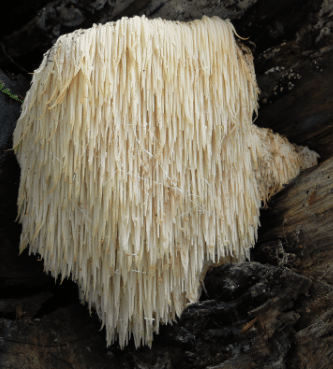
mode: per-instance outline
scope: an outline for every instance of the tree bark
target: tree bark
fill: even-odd
[[[268,205],[270,209],[262,210],[261,219],[262,226],[259,230],[259,247],[271,241],[281,240],[286,248],[300,256],[300,265],[299,272],[306,277],[317,279],[332,283],[333,277],[333,268],[330,268],[328,262],[333,259],[333,165],[333,157],[314,167],[308,169],[303,172],[294,180],[272,198]]]
[[[316,53],[313,52],[312,57],[319,57],[319,61],[311,60],[300,60],[288,73],[283,70],[279,72],[274,72],[263,76],[259,82],[264,85],[271,78],[275,77],[275,81],[270,87],[276,86],[278,96],[287,93],[272,104],[260,109],[259,116],[255,124],[260,127],[268,127],[282,135],[286,135],[289,141],[303,146],[307,146],[321,155],[321,159],[325,160],[333,156],[333,147],[332,143],[333,135],[333,112],[332,108],[333,94],[332,83],[333,85],[333,53],[329,48],[325,47]],[[294,83],[296,87],[291,87]]]

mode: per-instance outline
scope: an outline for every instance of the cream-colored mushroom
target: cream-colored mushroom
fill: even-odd
[[[233,24],[215,17],[184,23],[157,19],[149,20],[143,16],[113,22],[61,36],[51,50],[46,54],[40,67],[35,73],[14,133],[14,145],[21,168],[21,177],[18,201],[22,226],[20,251],[30,244],[30,253],[39,253],[44,260],[45,269],[53,275],[71,278],[79,283],[82,299],[95,307],[107,333],[107,345],[118,339],[122,348],[133,334],[136,347],[142,344],[151,346],[154,332],[158,333],[160,323],[171,323],[189,303],[197,301],[200,295],[202,279],[208,266],[230,257],[243,261],[256,241],[261,203],[297,175],[302,167],[306,168],[317,163],[317,154],[304,147],[309,159],[304,159],[289,142],[252,125],[252,113],[257,110],[258,91],[251,54],[246,54],[235,44]]]

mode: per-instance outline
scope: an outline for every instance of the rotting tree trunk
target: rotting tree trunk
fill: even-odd
[[[300,258],[300,263],[298,270],[302,275],[314,279],[318,279],[330,284],[333,280],[333,272],[328,263],[333,260],[333,157],[316,166],[308,169],[303,172],[293,181],[270,200],[268,210],[262,210],[261,221],[262,226],[259,230],[258,246],[262,248],[267,243],[279,239],[291,251],[297,254]]]
[[[333,157],[325,161],[304,171],[284,189],[275,195],[268,204],[270,208],[266,210],[262,210],[261,219],[262,226],[259,230],[259,239],[252,256],[252,260],[263,260],[269,264],[278,264],[282,270],[290,269],[313,282],[307,293],[303,295],[294,306],[299,318],[295,324],[292,348],[288,353],[287,361],[291,369],[305,369],[312,368],[325,369],[331,367],[332,323],[333,274],[332,270],[333,250]]]
[[[273,104],[260,109],[259,116],[255,123],[258,127],[269,127],[275,132],[282,135],[286,135],[289,141],[303,146],[307,146],[321,155],[321,159],[325,160],[333,156],[333,147],[332,143],[333,135],[333,112],[332,108],[333,94],[332,83],[333,85],[333,52],[325,52],[330,49],[324,49],[312,55],[313,61],[307,60],[295,64],[292,69],[292,73],[286,74],[285,71],[277,72],[275,78],[277,79],[276,84],[279,87],[294,75],[301,79],[296,82],[291,79],[296,84],[295,88]],[[261,86],[270,78],[274,78],[269,75],[261,76]],[[315,56],[320,61],[314,60]],[[288,89],[284,86],[284,91]]]

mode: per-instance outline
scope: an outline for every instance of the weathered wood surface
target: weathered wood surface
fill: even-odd
[[[333,83],[333,52],[331,50],[325,54],[324,51],[318,53],[318,55],[323,55],[316,59],[305,58],[287,70],[272,72],[261,77],[261,84],[272,79],[271,88],[277,87],[276,92],[283,96],[268,107],[262,105],[259,116],[255,124],[261,127],[268,127],[281,134],[287,136],[290,142],[309,147],[309,148],[318,152],[323,160],[333,156],[333,147],[332,143],[333,139],[333,91],[332,87]],[[294,87],[288,91],[288,83],[292,83]],[[271,95],[275,98],[277,95]],[[311,55],[315,55],[314,51]]]
[[[331,368],[333,360],[333,342],[332,338],[333,314],[332,304],[333,300],[333,180],[333,158],[330,158],[317,166],[307,169],[283,190],[274,196],[269,203],[270,209],[261,211],[262,228],[259,232],[259,241],[252,259],[286,268],[310,279],[313,283],[307,294],[300,299],[298,303],[300,316],[295,328],[296,332],[293,345],[293,364],[290,368]]]
[[[164,19],[187,21],[200,18],[204,15],[209,16],[217,16],[224,18],[236,19],[242,16],[258,0],[247,0],[242,2],[242,6],[238,6],[238,1],[232,0],[225,3],[221,1],[184,0],[180,1],[160,0],[124,0],[76,1],[70,0],[52,1],[39,0],[41,4],[35,11],[35,16],[23,26],[4,36],[0,38],[0,66],[11,62],[16,64],[20,70],[28,73],[27,69],[22,66],[22,60],[37,52],[41,55],[40,63],[43,53],[52,47],[59,36],[76,30],[80,28],[84,29],[92,27],[93,23],[104,23],[117,20],[123,17],[131,17],[137,15],[144,15],[150,18],[160,17]],[[33,7],[23,3],[21,8]]]
[[[301,274],[314,279],[319,279],[328,283],[333,284],[333,269],[330,264],[333,258],[333,157],[316,166],[308,169],[301,173],[298,177],[272,198],[269,204],[270,209],[261,211],[261,220],[262,226],[259,232],[259,239],[258,246],[278,239],[282,241],[285,247],[297,254],[301,260],[298,269]]]
[[[273,367],[286,357],[293,335],[293,328],[300,317],[295,301],[308,292],[312,284],[310,279],[286,270],[253,262],[236,265],[230,263],[211,270],[206,277],[207,296],[203,297],[202,301],[188,307],[177,324],[173,326],[162,326],[160,334],[155,336],[152,350],[146,347],[135,350],[133,342],[121,352],[116,345],[106,350],[105,345],[105,330],[98,332],[99,323],[96,317],[90,317],[85,307],[74,303],[35,319],[37,308],[48,300],[50,294],[41,293],[19,301],[12,299],[5,299],[2,303],[2,309],[7,319],[1,319],[1,336],[0,345],[3,368],[32,368],[45,367],[49,369],[68,368],[206,368],[253,368],[254,362],[259,369],[268,364]]]

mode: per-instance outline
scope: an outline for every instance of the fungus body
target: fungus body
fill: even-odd
[[[234,40],[234,29],[230,21],[207,17],[187,23],[148,19],[143,16],[108,23],[62,36],[44,57],[42,64],[35,74],[14,133],[14,145],[21,168],[21,176],[18,203],[22,225],[20,252],[29,244],[29,253],[39,253],[44,260],[45,269],[55,277],[71,278],[79,283],[82,299],[94,307],[106,328],[108,345],[118,339],[121,346],[125,346],[133,333],[136,346],[151,344],[154,332],[158,333],[160,323],[171,323],[187,304],[198,300],[201,290],[201,281],[208,266],[230,256],[238,260],[249,259],[249,251],[256,241],[261,203],[298,174],[301,168],[316,164],[316,154],[307,149],[306,162],[286,140],[282,142],[289,156],[284,158],[278,153],[274,162],[266,135],[252,124],[252,113],[257,110],[258,91],[251,54],[243,52]]]

